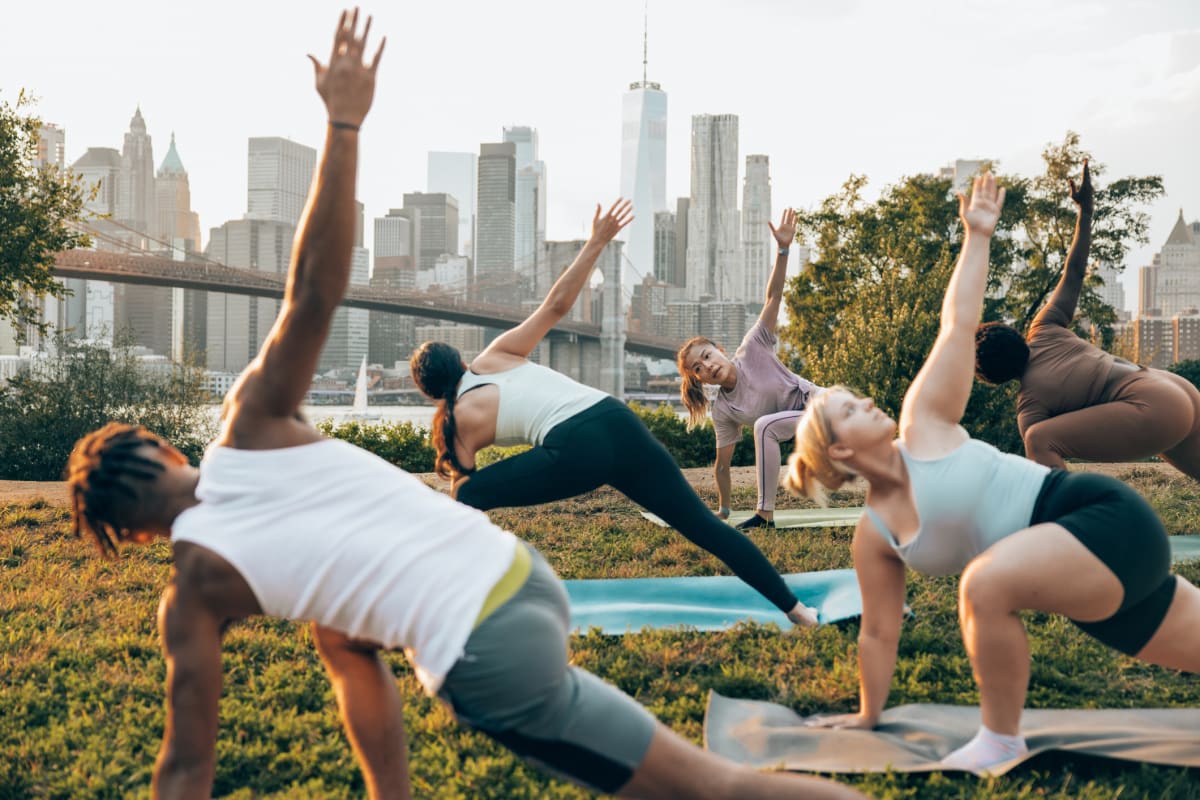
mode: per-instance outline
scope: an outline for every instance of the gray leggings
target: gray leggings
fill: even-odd
[[[470,634],[464,653],[446,677],[440,693],[461,721],[483,732],[511,750],[585,786],[612,795],[628,782],[647,752],[656,727],[656,721],[645,708],[613,686],[566,662],[569,615],[567,596],[560,580],[532,547],[531,574],[515,595],[489,616]]]
[[[758,497],[756,506],[757,510],[773,511],[775,502],[779,486],[779,474],[781,466],[781,443],[794,439],[799,419],[805,414],[804,410],[786,410],[777,413],[765,415],[756,420],[753,427],[755,449]]]

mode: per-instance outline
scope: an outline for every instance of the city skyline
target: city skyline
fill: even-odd
[[[932,171],[957,158],[995,158],[1003,171],[1039,171],[1041,148],[1073,128],[1108,171],[1104,179],[1129,174],[1163,174],[1168,194],[1151,207],[1150,244],[1132,249],[1123,280],[1127,298],[1136,297],[1136,273],[1167,238],[1180,208],[1190,220],[1200,217],[1200,154],[1190,140],[1200,123],[1200,8],[1186,2],[1080,3],[1046,9],[1034,2],[924,3],[899,9],[880,3],[842,3],[832,10],[758,1],[730,10],[721,3],[653,3],[649,9],[649,72],[671,92],[667,152],[667,205],[688,194],[688,122],[693,114],[734,112],[741,119],[741,152],[770,155],[774,207],[812,208],[854,172],[871,177],[870,196],[905,175]],[[460,26],[464,8],[374,9],[376,31],[390,35],[393,54],[380,76],[381,93],[363,138],[359,194],[369,217],[381,216],[407,192],[424,190],[428,151],[478,151],[478,143],[498,141],[505,126],[526,125],[539,129],[541,158],[550,169],[546,239],[585,236],[595,202],[610,202],[619,190],[621,95],[642,70],[642,4],[629,2],[598,16],[583,38],[571,10],[547,3],[516,3],[503,9],[467,2],[475,25]],[[222,3],[200,12],[127,0],[103,8],[73,8],[55,59],[38,58],[37,43],[18,34],[35,26],[33,7],[16,6],[0,39],[0,68],[9,79],[0,96],[11,103],[20,87],[42,97],[37,113],[66,130],[66,162],[71,163],[91,147],[117,147],[134,109],[140,106],[151,135],[164,144],[174,131],[190,173],[192,200],[204,231],[244,215],[246,140],[276,135],[319,147],[322,115],[303,54],[328,50],[324,2],[285,17],[238,6],[239,26],[223,27]],[[447,61],[446,40],[403,33],[440,26],[455,30],[458,63],[415,83],[405,78],[436,51]],[[502,43],[525,34],[531,18],[547,33],[535,48],[513,52]],[[100,47],[84,37],[115,13],[125,21]],[[162,26],[188,28],[188,41],[163,40]],[[176,59],[197,68],[147,69],[147,64]],[[100,87],[79,80],[84,73],[108,76]],[[221,114],[204,99],[220,86]],[[211,43],[223,40],[220,60],[211,59]],[[1089,77],[1076,89],[1070,77],[1082,70]],[[261,92],[262,74],[271,74],[271,92]],[[989,57],[969,57],[977,44]]]

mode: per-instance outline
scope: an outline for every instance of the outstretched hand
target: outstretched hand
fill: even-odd
[[[795,239],[796,233],[796,215],[794,209],[788,208],[782,213],[780,225],[776,228],[768,219],[767,223],[780,248],[788,248]]]
[[[1090,170],[1088,160],[1084,159],[1081,184],[1077,187],[1073,179],[1069,179],[1070,197],[1078,206],[1081,213],[1092,214],[1094,206],[1094,192],[1090,176]]]
[[[593,225],[591,239],[596,242],[606,244],[614,238],[617,234],[634,219],[632,212],[632,200],[618,199],[605,215],[601,216],[601,206],[597,204]]]
[[[1005,189],[997,186],[994,175],[989,171],[974,179],[970,200],[960,192],[958,196],[959,202],[959,215],[969,232],[991,237],[998,221],[1005,197]]]
[[[360,37],[357,33],[358,9],[354,8],[353,12],[343,11],[338,24],[328,65],[322,65],[314,55],[307,56],[314,65],[316,88],[326,105],[330,121],[355,126],[360,126],[372,103],[376,73],[386,41],[386,36],[381,42],[370,64],[365,64],[362,58],[372,19],[368,16]]]

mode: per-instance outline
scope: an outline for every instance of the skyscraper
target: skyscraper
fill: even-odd
[[[119,221],[141,233],[149,235],[157,225],[155,179],[152,140],[148,134],[145,121],[138,106],[130,123],[130,128],[124,137],[124,144],[121,155],[121,178],[118,191],[116,216]]]
[[[515,277],[513,264],[515,229],[516,144],[510,143],[481,143],[478,163],[476,257],[476,276],[478,281],[490,284],[484,292],[484,298],[494,302],[519,302],[519,293],[512,281]]]
[[[416,193],[404,193],[402,213],[412,222],[413,240],[412,254],[416,261],[417,271],[431,269],[442,254],[458,254],[459,210],[457,200],[447,193]]]
[[[513,235],[513,267],[523,276],[530,277],[536,268],[542,245],[546,238],[546,164],[538,159],[538,135],[537,128],[519,126],[504,129],[504,141],[517,145],[516,158],[516,185],[515,196],[516,212]]]
[[[657,212],[667,210],[666,177],[667,96],[658,83],[647,81],[647,30],[644,26],[642,81],[631,83],[622,100],[621,196],[632,200],[635,217],[625,233],[627,263],[623,282],[630,291],[645,275],[654,274],[654,219]]]
[[[707,295],[719,300],[738,300],[743,288],[741,277],[740,217],[737,205],[738,149],[738,116],[731,114],[718,115],[693,115],[692,121],[691,166],[691,192],[688,215],[687,271],[686,280],[687,296],[695,301]]]
[[[135,249],[161,250],[163,246],[154,240],[159,226],[156,179],[153,156],[152,140],[148,133],[145,121],[138,106],[130,123],[130,130],[125,134],[121,158],[121,177],[117,199],[116,221],[124,227],[123,236],[130,240]],[[172,341],[173,293],[171,288],[130,284],[115,284],[113,288],[114,333],[131,336],[134,344],[148,348],[156,354],[170,355]]]
[[[61,170],[65,168],[65,130],[55,124],[42,124],[39,130],[38,149],[34,163],[34,167],[49,166],[56,167]]]
[[[206,345],[208,369],[239,373],[258,352],[277,315],[280,301],[274,299],[210,292],[207,299]],[[211,230],[206,256],[225,265],[287,275],[295,229],[292,224],[280,220],[243,219],[229,221]]]
[[[281,137],[260,137],[248,139],[248,189],[247,218],[286,222],[294,226],[298,223],[306,201],[315,170],[317,154],[314,149]]]
[[[416,271],[413,236],[414,226],[412,220],[398,209],[393,209],[385,216],[374,219],[374,261],[369,283],[372,287],[410,289],[416,287]],[[406,360],[415,342],[415,321],[411,317],[380,311],[369,311],[369,361],[389,368],[398,361]]]
[[[173,257],[183,260],[188,254],[199,252],[201,235],[198,216],[190,207],[190,184],[187,172],[177,151],[175,137],[172,133],[169,149],[158,170],[156,178],[156,203],[158,218],[154,238],[169,246]],[[171,306],[172,316],[169,354],[177,360],[195,355],[202,356],[206,355],[207,292],[191,289],[173,288]]]
[[[458,204],[459,223],[458,244],[458,254],[467,256],[475,260],[474,245],[476,214],[477,158],[474,153],[452,152],[429,152],[427,158],[427,177],[426,190],[431,193],[445,193],[454,197]]]
[[[676,263],[677,226],[675,214],[669,211],[660,211],[654,213],[654,241],[653,278],[660,282],[671,283]],[[645,285],[645,279],[634,288]]]
[[[105,235],[94,238],[93,245],[98,250],[121,250],[114,242],[121,241],[120,230],[107,217],[116,216],[121,178],[122,161],[120,152],[112,148],[92,147],[69,168],[74,173],[82,177],[83,184],[86,210],[95,216],[88,224]],[[113,285],[106,281],[72,281],[66,282],[75,294],[66,300],[62,324],[79,337],[111,337],[114,325],[113,312]]]
[[[330,324],[329,332],[318,360],[318,372],[324,372],[331,370],[352,368],[360,364],[369,351],[370,311],[340,305],[335,312]],[[350,285],[368,285],[371,264],[369,250],[356,245],[352,250]]]
[[[742,221],[743,261],[742,266],[743,282],[740,298],[746,302],[761,302],[765,296],[767,280],[774,257],[774,240],[767,222],[772,218],[769,158],[765,155],[747,155],[743,188]]]
[[[151,233],[154,238],[168,245],[188,251],[196,251],[200,245],[200,232],[198,215],[190,208],[190,185],[188,175],[176,148],[175,137],[172,133],[169,149],[158,170],[155,182],[155,191],[157,215],[156,223]]]
[[[1186,223],[1181,209],[1176,222],[1156,261],[1157,267],[1155,294],[1157,306],[1166,318],[1200,307],[1200,223]]]

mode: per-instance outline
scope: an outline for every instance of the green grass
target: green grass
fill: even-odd
[[[145,797],[162,730],[164,668],[155,631],[155,609],[171,563],[168,544],[128,549],[118,562],[105,562],[71,536],[65,510],[38,503],[0,508],[0,799]],[[857,694],[854,623],[784,635],[772,626],[744,625],[723,633],[647,632],[617,638],[591,633],[573,639],[574,662],[620,686],[680,733],[699,743],[707,690],[787,704],[802,713],[854,709]],[[284,622],[257,620],[234,627],[227,636],[215,796],[242,798],[361,798],[364,785],[334,710],[332,695],[305,627]],[[645,522],[627,499],[606,489],[573,501],[493,514],[497,522],[537,545],[564,578],[722,574],[720,563],[672,532]],[[415,796],[442,798],[582,798],[592,796],[528,766],[482,736],[460,728],[440,705],[423,696],[402,656],[389,656],[404,697]],[[1029,707],[1200,707],[1200,682],[1196,678],[1146,666],[1102,648],[1060,618],[1028,615],[1034,662]],[[1003,778],[986,780],[958,776],[885,774],[849,780],[876,798],[1200,798],[1200,778],[1194,771],[1045,756]],[[890,703],[930,702],[974,704],[978,698],[956,623],[956,580],[910,577],[909,598],[918,616],[905,627]],[[788,572],[849,566],[849,529],[808,529],[801,532],[760,532],[753,536],[770,558]],[[1152,501],[1173,533],[1200,531],[1200,493],[1192,482],[1133,466],[1123,475]],[[1194,583],[1200,581],[1200,562],[1179,570]],[[753,495],[739,490],[736,503],[751,506]],[[861,498],[842,493],[835,501],[854,504]]]

